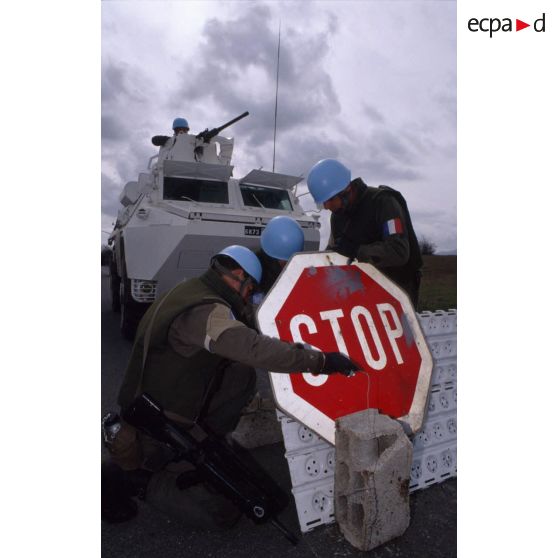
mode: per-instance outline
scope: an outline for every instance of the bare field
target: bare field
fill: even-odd
[[[419,300],[419,311],[428,310],[446,310],[452,308],[457,308],[457,256],[434,256],[423,256],[424,264]]]

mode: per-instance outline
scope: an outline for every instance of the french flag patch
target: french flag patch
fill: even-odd
[[[403,229],[401,221],[399,218],[395,218],[388,221],[383,224],[383,235],[384,237],[395,234],[399,234],[403,233]]]

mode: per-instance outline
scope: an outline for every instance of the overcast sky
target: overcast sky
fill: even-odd
[[[171,134],[171,121],[177,116],[186,117],[193,133],[220,125],[247,110],[251,115],[226,131],[235,137],[234,176],[239,178],[254,168],[272,169],[273,160],[273,129],[278,29],[281,24],[278,120],[275,171],[304,177],[315,162],[326,157],[337,158],[370,185],[387,184],[401,191],[407,199],[417,234],[431,239],[441,252],[456,249],[456,7],[454,1],[414,1],[304,2],[102,2],[102,230],[110,232],[119,207],[118,196],[123,185],[146,169],[148,158],[158,152],[149,139],[156,134]],[[329,212],[322,211],[322,235],[328,235]],[[310,195],[300,198],[305,208],[312,208]]]

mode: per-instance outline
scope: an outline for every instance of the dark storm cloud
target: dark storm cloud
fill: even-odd
[[[103,63],[102,82],[102,139],[104,140],[103,151],[113,149],[117,150],[122,148],[118,144],[132,144],[145,138],[146,118],[148,121],[154,95],[154,84],[140,68],[123,63],[117,64],[109,60]]]
[[[328,32],[333,35],[333,34],[337,33],[338,29],[339,29],[339,23],[337,18],[334,14],[330,13],[328,15]]]
[[[251,118],[235,127],[235,132],[243,135],[245,141],[253,148],[273,140],[277,46],[277,21],[273,19],[269,6],[257,6],[234,19],[225,21],[214,19],[209,20],[204,29],[197,57],[185,65],[182,74],[184,78],[179,88],[181,96],[193,101],[214,102],[225,119],[249,109]],[[331,79],[323,67],[324,59],[329,50],[328,33],[336,30],[336,19],[332,16],[323,32],[311,35],[288,28],[282,28],[281,42],[279,90],[278,131],[282,132],[320,123],[322,119],[329,118],[339,113],[340,107]]]
[[[287,137],[283,137],[281,142],[277,144],[276,161],[276,171],[297,176],[302,175],[306,177],[311,167],[317,162],[322,159],[339,157],[339,148],[337,144],[333,142],[325,140],[318,135],[306,134],[303,136],[291,133]]]
[[[108,61],[103,63],[102,84],[102,159],[111,167],[110,177],[104,173],[102,177],[102,209],[105,214],[115,217],[119,207],[118,196],[124,184],[131,180],[137,180],[138,172],[146,169],[148,158],[156,152],[150,142],[150,138],[155,132],[150,130],[149,121],[153,95],[153,82],[149,80],[142,70],[129,64]]]
[[[115,162],[115,168],[120,178],[120,188],[122,188],[126,182],[133,180],[137,180],[138,170],[140,163],[140,157],[131,157],[128,155],[126,156],[117,156]]]
[[[435,100],[438,104],[446,122],[450,123],[452,126],[456,126],[457,119],[456,102],[455,88],[449,91],[435,96]]]
[[[126,92],[125,83],[125,72],[123,67],[119,67],[110,62],[103,64],[101,80],[101,99],[103,103],[109,103],[116,100],[122,92]]]
[[[447,215],[444,211],[440,210],[426,209],[428,210],[422,209],[424,210],[417,210],[413,211],[413,218],[420,221],[432,223],[435,225],[439,224],[447,220]]]
[[[111,141],[115,141],[124,140],[126,137],[126,133],[124,128],[119,118],[109,114],[107,114],[102,116],[101,121],[101,134],[103,140]]]
[[[410,148],[412,148],[418,157],[423,156],[430,157],[432,153],[439,149],[438,141],[433,137],[428,127],[418,126],[407,126],[406,128],[400,131],[400,136],[403,142],[404,140]]]
[[[343,151],[352,159],[346,162],[352,167],[354,176],[359,175],[366,181],[370,180],[372,185],[376,183],[387,183],[401,180],[412,181],[419,180],[422,176],[418,169],[420,162],[420,158],[411,142],[407,141],[398,134],[390,131],[385,128],[380,127],[368,135],[356,151],[347,149]]]
[[[416,123],[406,125],[399,133],[400,137],[409,147],[414,153],[418,161],[430,161],[436,158],[450,160],[455,159],[456,155],[456,151],[455,134],[439,133],[440,125],[440,119],[432,118],[434,119],[423,120],[420,124]],[[447,121],[444,116],[444,126],[447,126]]]
[[[101,82],[101,97],[102,103],[120,102],[125,104],[132,103],[145,103],[148,97],[143,89],[146,82],[143,73],[140,69],[123,63],[117,64],[111,61],[103,62]]]
[[[283,173],[306,176],[313,165],[321,159],[331,158],[338,159],[353,170],[353,177],[361,176],[365,181],[369,179],[371,185],[383,182],[414,181],[421,179],[423,174],[418,170],[420,158],[412,144],[397,137],[397,135],[386,130],[377,130],[361,144],[355,145],[354,138],[350,137],[340,140],[328,139],[310,131],[300,134],[292,131],[279,137],[276,155],[276,170]],[[259,158],[265,166],[271,168],[271,151],[267,145],[255,149],[255,153],[260,155]]]
[[[101,200],[101,207],[102,213],[110,217],[116,218],[117,213],[121,206],[119,202],[118,198],[122,185],[117,183],[105,174],[103,173],[101,177],[101,183],[102,187],[101,192],[102,193]]]
[[[377,109],[370,105],[366,104],[364,107],[364,111],[367,116],[373,123],[378,124],[382,124],[386,121],[384,117]]]
[[[398,135],[387,130],[380,130],[372,136],[371,141],[377,149],[398,164],[407,165],[411,165],[417,162],[416,154]]]
[[[104,160],[109,164],[111,169],[110,176],[103,174],[102,179],[103,198],[106,199],[107,204],[118,205],[118,197],[123,187],[127,182],[137,180],[139,172],[148,172],[147,167],[148,159],[157,152],[154,148],[149,146],[147,141],[130,143],[126,141],[121,141],[103,146],[102,155]]]
[[[410,181],[417,181],[424,177],[419,171],[411,168],[400,166],[393,162],[388,160],[383,154],[379,154],[375,157],[368,160],[357,161],[356,169],[362,169],[365,171],[360,173],[364,181],[370,181],[370,185],[384,184],[391,185],[401,180]]]
[[[114,155],[115,168],[121,178],[122,186],[127,182],[131,180],[137,180],[139,172],[148,172],[147,167],[148,161],[151,156],[158,152],[153,146],[149,146],[147,141],[130,144],[125,150]]]
[[[270,8],[266,6],[257,6],[236,19],[227,21],[221,21],[215,18],[208,21],[203,32],[204,39],[203,48],[206,58],[212,60],[221,59],[221,65],[237,70],[241,70],[250,64],[261,65],[272,75],[273,67],[268,65],[269,61],[274,59],[276,47],[276,37],[270,26],[272,18]]]

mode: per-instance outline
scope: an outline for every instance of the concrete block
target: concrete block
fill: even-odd
[[[341,532],[354,547],[364,551],[373,549],[404,533],[410,523],[409,486],[413,447],[402,426],[396,421],[371,409],[340,418],[336,422],[336,456],[334,493],[335,513]]]

